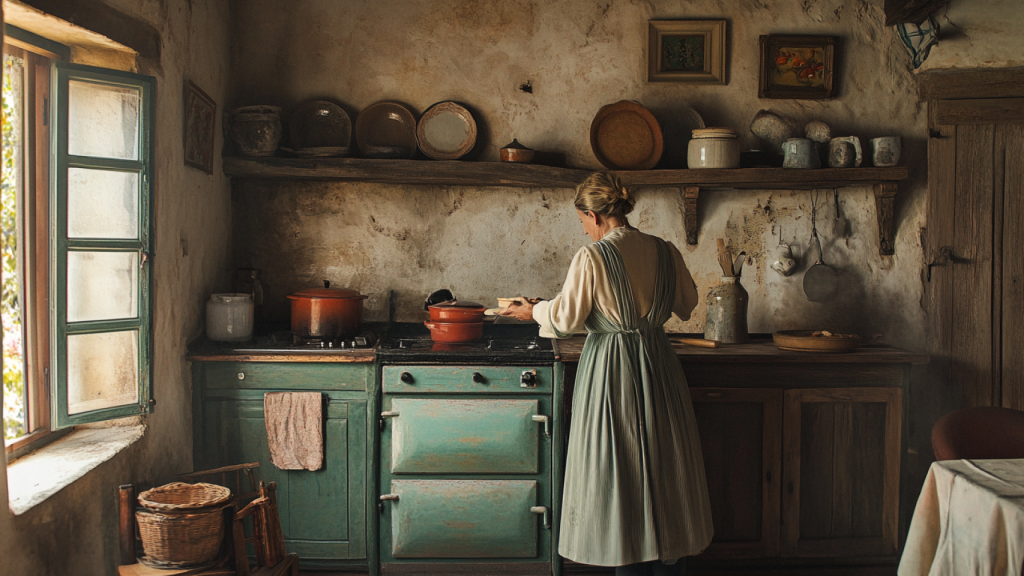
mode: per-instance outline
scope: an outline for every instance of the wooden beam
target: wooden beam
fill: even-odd
[[[934,120],[936,124],[943,125],[985,124],[1004,123],[1017,123],[1024,122],[1024,98],[988,98],[984,99],[956,100],[937,100],[934,105]]]
[[[686,237],[687,244],[692,245],[697,245],[699,228],[697,217],[697,204],[699,193],[699,187],[684,187],[683,194],[684,229]]]
[[[1009,98],[1024,97],[1024,67],[928,72],[917,75],[919,101],[937,100],[981,98]]]

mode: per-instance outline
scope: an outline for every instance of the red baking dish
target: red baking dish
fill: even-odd
[[[456,343],[471,342],[481,338],[483,330],[483,322],[428,322],[423,323],[431,330],[431,338],[434,342],[451,343]]]
[[[474,302],[464,302],[456,300],[452,300],[428,306],[428,310],[430,314],[430,322],[439,323],[479,323],[483,321],[484,313],[486,308],[482,305]]]

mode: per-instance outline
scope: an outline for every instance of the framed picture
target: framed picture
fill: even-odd
[[[758,96],[762,98],[783,99],[831,99],[835,93],[837,38],[832,36],[798,35],[761,35],[760,40],[760,67]]]
[[[213,174],[213,156],[215,133],[216,103],[197,86],[191,82],[187,82],[185,89],[184,124],[184,164],[197,168],[209,174]]]
[[[726,84],[725,70],[726,52],[726,20],[650,20],[647,55],[648,65],[648,82],[678,82],[698,84]]]

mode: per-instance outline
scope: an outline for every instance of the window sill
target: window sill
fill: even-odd
[[[146,426],[140,425],[90,428],[77,430],[54,442],[8,464],[7,468],[9,501],[10,510],[17,516],[24,513],[109,459],[142,437]]]

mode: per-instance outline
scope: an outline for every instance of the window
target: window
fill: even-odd
[[[4,91],[3,254],[4,404],[4,431],[8,452],[51,430],[148,412],[150,405],[150,246],[149,191],[151,169],[151,127],[154,79],[146,76],[67,63],[29,52],[5,43]]]

